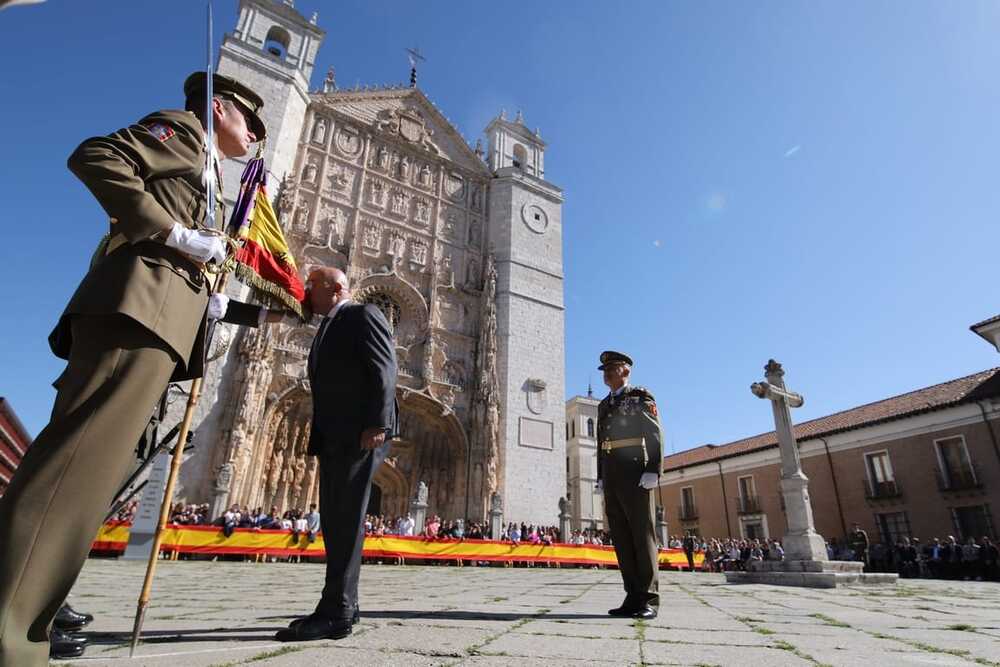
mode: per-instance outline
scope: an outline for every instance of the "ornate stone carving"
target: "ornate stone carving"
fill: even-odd
[[[321,117],[315,121],[312,136],[312,141],[315,143],[321,144],[325,143],[327,130],[327,120]]]
[[[425,199],[421,197],[417,197],[415,200],[415,204],[414,221],[420,226],[426,226],[430,221],[430,203]]]
[[[392,214],[399,216],[406,216],[408,208],[409,196],[404,190],[398,188],[393,191],[391,201],[390,209]]]
[[[473,448],[487,461],[484,488],[472,490],[482,498],[492,497],[499,501],[499,496],[495,493],[499,487],[499,445],[500,425],[499,390],[496,361],[497,347],[497,319],[495,299],[497,275],[493,255],[488,255],[484,273],[485,279],[480,304],[480,321],[475,368],[475,382],[472,403],[470,436]],[[491,500],[491,506],[499,511],[503,508]]]
[[[482,231],[481,233],[481,223],[477,220],[472,220],[469,225],[468,242],[470,246],[477,250],[480,248]]]
[[[318,170],[318,166],[315,159],[311,159],[304,167],[302,177],[302,182],[314,185]]]
[[[217,474],[215,480],[214,486],[217,491],[224,492],[228,492],[233,479],[234,467],[231,462],[226,462],[218,468]]]
[[[335,142],[336,147],[341,154],[351,159],[357,158],[363,150],[364,144],[357,128],[347,125],[341,125],[336,133]]]
[[[418,175],[418,185],[424,188],[430,188],[433,183],[433,177],[431,173],[431,167],[425,163],[422,165]]]
[[[308,219],[310,208],[307,201],[301,201],[298,206],[294,218],[294,227],[295,231],[305,232],[308,227]]]
[[[278,193],[276,214],[283,226],[287,227],[288,218],[291,214],[296,199],[298,195],[298,182],[294,177],[288,176],[282,180]]]
[[[371,254],[379,254],[381,247],[382,225],[375,222],[367,222],[364,227],[363,238],[362,240],[364,252]]]
[[[337,163],[332,163],[327,179],[327,191],[336,197],[345,199],[352,188],[355,178],[355,174],[354,170]]]
[[[425,266],[427,256],[428,244],[424,240],[413,238],[410,243],[410,259],[411,263],[421,267]]]
[[[414,107],[408,107],[401,109],[388,109],[379,113],[374,124],[376,131],[387,135],[397,135],[410,142],[436,155],[440,154],[440,150],[432,140],[432,131],[428,128],[421,111]]]
[[[388,253],[398,260],[402,260],[405,251],[406,239],[405,235],[398,231],[394,230],[390,234],[389,238]]]
[[[460,201],[464,200],[466,189],[466,182],[463,176],[456,172],[450,172],[445,179],[445,193],[447,197],[454,201]]]
[[[542,414],[547,406],[547,384],[544,380],[536,378],[531,378],[526,381],[525,386],[527,397],[527,405],[530,411],[535,414]]]
[[[377,208],[381,208],[385,205],[386,195],[386,187],[379,179],[372,179],[369,185],[369,204]]]

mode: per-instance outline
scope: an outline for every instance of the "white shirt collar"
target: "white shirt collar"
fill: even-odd
[[[611,391],[611,396],[616,397],[622,394],[629,386],[627,382],[622,385],[619,389]]]
[[[338,311],[343,305],[352,301],[349,297],[340,301],[332,307],[332,308],[326,316],[332,319]]]

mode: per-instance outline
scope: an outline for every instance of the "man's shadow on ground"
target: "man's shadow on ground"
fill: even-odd
[[[610,618],[605,614],[534,613],[500,612],[472,612],[457,610],[435,611],[422,611],[395,610],[391,611],[367,611],[362,614],[361,621],[368,619],[441,621],[482,621],[515,622],[526,620],[576,621]],[[151,630],[142,632],[140,644],[168,644],[200,642],[255,641],[272,641],[276,632],[287,627],[285,625],[270,627],[259,626],[228,628],[223,627],[211,628],[166,630]],[[115,646],[128,646],[131,641],[131,633],[119,632],[83,632],[92,645]],[[261,621],[274,621],[289,622],[301,615],[260,616]]]

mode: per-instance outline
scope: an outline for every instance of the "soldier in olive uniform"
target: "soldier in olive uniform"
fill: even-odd
[[[109,216],[110,230],[49,339],[54,353],[69,362],[54,384],[57,393],[50,421],[26,452],[0,504],[0,667],[46,665],[50,654],[49,628],[85,561],[112,497],[129,468],[134,448],[168,382],[200,377],[203,368],[209,286],[205,264],[224,261],[227,247],[221,236],[204,229],[207,207],[205,191],[206,135],[202,119],[206,111],[206,74],[196,72],[185,81],[186,110],[158,111],[111,135],[85,140],[69,158],[68,167],[89,189]],[[213,103],[215,179],[219,172],[217,160],[243,156],[266,132],[258,114],[262,98],[235,80],[215,74]],[[256,325],[266,313],[257,307],[230,305],[226,321]],[[83,653],[83,645],[71,646],[60,639],[60,656]],[[220,188],[216,220],[224,220]]]
[[[598,409],[598,486],[603,490],[605,510],[627,597],[621,606],[609,611],[609,615],[648,619],[656,617],[659,603],[658,584],[658,550],[654,527],[654,496],[652,492],[658,485],[662,455],[662,430],[654,397],[646,389],[628,385],[632,361],[627,355],[606,350],[600,357],[605,384],[612,390],[601,402]]]

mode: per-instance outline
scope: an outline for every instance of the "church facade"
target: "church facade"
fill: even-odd
[[[265,97],[264,118],[270,134],[263,154],[270,171],[268,188],[302,275],[317,264],[345,269],[356,299],[380,306],[393,327],[399,366],[397,397],[401,414],[401,433],[375,478],[373,509],[387,515],[405,514],[422,481],[428,488],[428,514],[482,520],[492,504],[502,505],[505,519],[553,525],[565,487],[564,320],[560,189],[544,179],[545,142],[518,117],[496,116],[485,129],[486,149],[471,146],[417,86],[339,90],[331,73],[318,92],[308,89],[315,57],[325,35],[315,21],[300,16],[290,0],[241,0],[238,25],[221,46],[218,70],[248,84]],[[192,502],[211,502],[216,513],[228,505],[304,507],[318,498],[317,458],[306,456],[312,406],[305,365],[316,326],[267,325],[259,330],[234,330],[226,325],[213,347],[191,458],[184,465],[181,496]],[[231,164],[223,174],[227,199],[233,198],[243,164]]]

